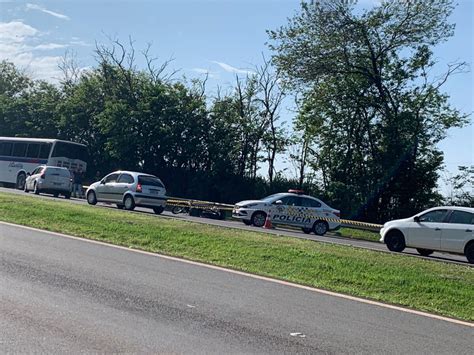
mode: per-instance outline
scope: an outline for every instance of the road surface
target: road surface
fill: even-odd
[[[472,354],[474,327],[343,298],[204,266],[76,239],[0,224],[0,348],[2,353],[112,352],[143,353],[296,353],[318,354],[391,353]]]
[[[323,236],[317,236],[313,234],[306,235],[302,231],[287,229],[280,227],[273,230],[253,227],[244,225],[242,222],[233,220],[214,220],[206,218],[192,217],[186,214],[180,214],[176,215],[166,211],[161,215],[170,218],[175,218],[200,223],[210,224],[225,227],[234,228],[286,236],[291,237],[329,243],[346,245],[385,252],[389,252],[384,244],[369,241],[345,238],[330,232]],[[445,253],[436,252],[428,257],[421,257],[414,248],[406,248],[403,253],[415,257],[424,258],[432,260],[453,263],[470,266],[465,257],[461,255],[456,255]],[[12,189],[0,188],[0,192],[4,192],[9,193],[25,195],[23,191]],[[66,200],[62,198],[62,200],[78,204],[88,204],[84,199],[74,199]],[[95,207],[110,208],[116,209],[115,204],[98,203]],[[144,208],[136,208],[134,212],[154,214],[152,210]],[[45,199],[54,199],[53,195],[40,195],[28,194],[32,196]],[[131,213],[128,211],[122,210],[123,213]]]

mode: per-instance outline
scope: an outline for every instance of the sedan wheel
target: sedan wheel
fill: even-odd
[[[403,234],[399,231],[391,231],[385,238],[385,243],[390,251],[398,252],[402,252],[405,248],[406,244],[405,245],[405,240]]]
[[[466,246],[465,251],[465,255],[469,263],[474,264],[474,244],[472,241],[470,244]]]
[[[265,223],[266,218],[266,214],[263,212],[256,212],[252,215],[251,222],[252,224],[257,227],[263,227]]]
[[[433,250],[417,248],[417,252],[422,256],[427,256],[431,255],[434,251]]]
[[[322,236],[327,232],[329,228],[327,223],[324,221],[317,221],[314,223],[313,230],[316,235]]]

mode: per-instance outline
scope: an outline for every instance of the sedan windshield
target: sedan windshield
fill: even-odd
[[[265,202],[270,203],[279,199],[280,198],[281,198],[285,195],[282,193],[276,193],[278,194],[273,194],[261,199],[261,201]]]

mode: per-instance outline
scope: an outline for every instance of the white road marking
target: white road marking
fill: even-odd
[[[390,309],[434,319],[446,321],[451,323],[470,327],[474,328],[474,323],[469,322],[420,311],[370,300],[326,290],[298,284],[263,276],[248,273],[217,266],[166,255],[155,253],[145,251],[98,241],[64,234],[60,233],[47,231],[31,227],[0,221],[0,224],[21,228],[46,234],[55,235],[61,237],[94,244],[115,248],[123,250],[180,262],[188,264],[207,268],[239,275],[269,282],[310,291],[331,296],[358,302]]]
[[[306,337],[306,335],[302,333],[298,332],[293,332],[295,333],[290,333],[290,336],[304,338]]]

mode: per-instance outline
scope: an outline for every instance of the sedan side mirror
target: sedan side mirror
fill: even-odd
[[[28,176],[31,176],[31,173],[29,172],[28,171],[26,175]]]
[[[420,217],[419,216],[415,216],[414,218],[414,222],[419,223],[420,223]]]
[[[278,200],[273,203],[276,205],[281,205],[284,203],[280,200]]]
[[[100,184],[105,184],[105,180],[104,179],[100,181]]]

